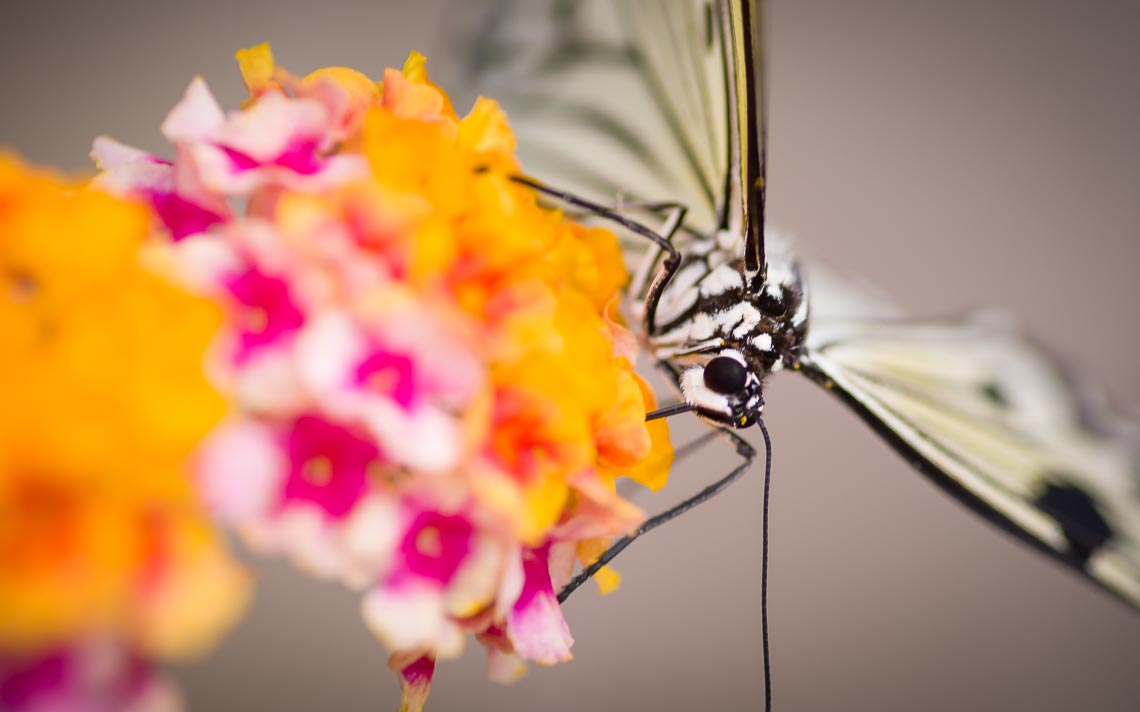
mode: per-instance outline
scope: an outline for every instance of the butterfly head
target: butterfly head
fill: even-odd
[[[742,428],[754,425],[763,411],[762,382],[758,375],[748,365],[743,355],[737,349],[724,349],[704,363],[687,368],[682,374],[681,386],[685,399],[701,417],[718,425]]]

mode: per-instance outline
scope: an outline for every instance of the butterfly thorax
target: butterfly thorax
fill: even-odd
[[[678,365],[679,385],[687,400],[709,417],[739,426],[758,415],[762,407],[761,386],[767,375],[798,362],[808,327],[808,304],[799,266],[784,250],[773,251],[763,272],[752,275],[741,258],[712,239],[699,241],[687,251],[676,274],[662,294],[653,331],[648,336],[656,357]],[[727,358],[736,361],[743,367],[737,376]]]

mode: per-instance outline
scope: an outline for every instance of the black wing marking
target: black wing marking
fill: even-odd
[[[1075,569],[1132,605],[1140,608],[1140,465],[1133,427],[1111,416],[1099,401],[1073,387],[1052,362],[1005,326],[981,320],[969,323],[936,323],[878,322],[819,325],[808,339],[808,353],[800,367],[810,377],[838,395],[910,462],[947,491],[998,526]]]

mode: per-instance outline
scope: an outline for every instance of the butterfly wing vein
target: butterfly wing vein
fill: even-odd
[[[1006,326],[982,322],[927,324],[899,321],[819,325],[809,338],[809,352],[802,367],[810,376],[841,396],[925,473],[982,514],[1087,576],[1135,606],[1140,606],[1140,472],[1133,427],[1110,414],[1097,398],[1076,388],[1052,361]]]

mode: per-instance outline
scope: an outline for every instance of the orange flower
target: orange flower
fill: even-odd
[[[34,650],[89,633],[121,636],[151,653],[176,654],[195,651],[229,624],[243,605],[245,576],[227,559],[199,513],[181,465],[201,437],[221,416],[224,404],[202,375],[202,357],[221,317],[215,305],[187,294],[144,266],[149,218],[144,208],[28,170],[12,158],[0,157],[0,391],[6,395],[0,414],[0,611],[0,649]]]

